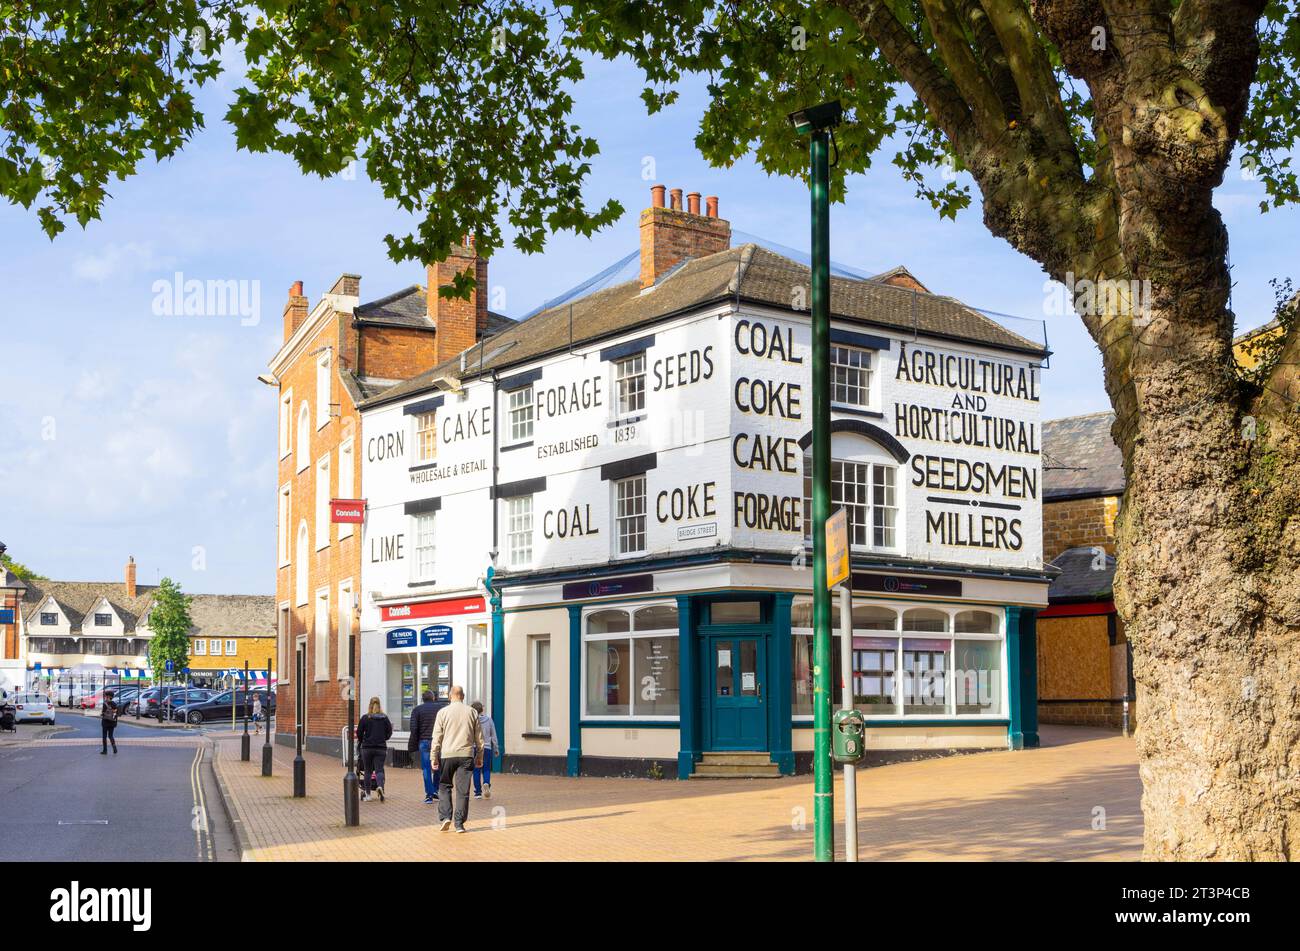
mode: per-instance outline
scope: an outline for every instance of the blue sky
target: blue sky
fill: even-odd
[[[255,381],[280,344],[282,309],[289,284],[301,278],[313,303],[341,272],[361,273],[363,301],[424,280],[422,267],[388,261],[381,238],[407,224],[360,170],[354,180],[305,178],[288,158],[238,153],[221,115],[238,77],[232,72],[202,96],[209,125],[181,155],[116,186],[101,221],[48,242],[29,211],[0,204],[0,278],[9,299],[0,321],[0,537],[15,558],[58,580],[120,579],[127,555],[135,555],[142,583],[170,575],[191,592],[269,593],[274,590],[276,407],[274,391]],[[661,184],[720,196],[721,213],[736,229],[806,250],[808,243],[807,192],[800,182],[770,178],[748,160],[724,171],[706,166],[691,145],[705,96],[702,82],[684,88],[681,103],[653,119],[643,115],[637,75],[624,64],[593,63],[578,91],[577,119],[603,146],[588,186],[594,205],[612,195],[628,210],[618,225],[590,240],[557,235],[542,256],[526,257],[508,248],[490,263],[490,285],[505,292],[505,313],[519,317],[636,248],[638,214],[650,197],[642,161],[650,155]],[[832,258],[873,273],[903,263],[932,289],[984,309],[1044,320],[1044,276],[1039,267],[984,231],[977,205],[954,221],[940,221],[881,155],[871,173],[851,179],[847,205],[832,208]],[[1270,278],[1293,275],[1300,210],[1259,214],[1262,186],[1232,171],[1215,199],[1230,228],[1237,319],[1242,329],[1264,323],[1272,313]],[[1053,364],[1044,381],[1045,418],[1107,409],[1096,349],[1075,316],[1046,317]],[[260,318],[155,315],[153,284],[178,272],[188,279],[260,282]]]

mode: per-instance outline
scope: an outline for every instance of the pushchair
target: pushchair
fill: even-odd
[[[16,710],[14,706],[7,704],[0,704],[0,732],[17,732],[15,716]]]

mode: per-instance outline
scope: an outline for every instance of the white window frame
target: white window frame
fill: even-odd
[[[209,638],[208,643],[208,656],[214,656],[218,657],[222,656],[222,642],[220,638]]]
[[[681,705],[689,701],[682,695],[680,680],[682,645],[680,641],[680,613],[678,615],[679,627],[671,629],[662,628],[639,630],[635,627],[635,615],[638,610],[648,607],[669,606],[679,613],[681,609],[675,600],[653,600],[642,602],[594,605],[583,610],[581,620],[580,648],[581,652],[580,681],[576,688],[580,691],[581,720],[591,719],[617,721],[623,720],[645,722],[679,722]],[[641,714],[636,713],[636,702],[639,690],[633,689],[627,714],[589,713],[587,690],[588,678],[587,645],[592,642],[628,641],[656,637],[672,637],[678,640],[679,715]],[[628,616],[628,631],[593,635],[588,633],[588,620],[591,615],[607,610],[624,611]],[[629,676],[629,682],[637,684],[635,667]],[[630,649],[630,657],[635,665],[635,647]]]
[[[310,439],[312,431],[310,424],[310,409],[308,401],[303,400],[298,411],[298,427],[296,435],[296,455],[295,468],[298,473],[305,471],[311,464],[310,451]]]
[[[285,390],[281,400],[280,423],[280,458],[284,459],[292,453],[294,444],[293,439],[293,391],[291,387]]]
[[[529,494],[505,499],[506,513],[506,562],[508,568],[524,568],[532,563],[534,555],[533,495]]]
[[[873,384],[875,377],[873,361],[874,351],[852,345],[831,342],[831,407],[840,406],[856,409],[869,409],[874,404],[873,395]],[[855,374],[865,375],[865,381],[852,385],[846,380],[842,382],[836,378],[841,371],[845,377]],[[852,389],[862,393],[862,400],[858,401],[848,398],[837,398],[837,391],[847,397]],[[859,358],[862,362],[856,365],[851,361]],[[844,357],[848,360],[837,359]]]
[[[225,656],[238,656],[238,644],[237,639],[225,639],[224,645],[225,649]]]
[[[301,519],[299,525],[295,545],[294,581],[295,585],[295,604],[300,607],[309,604],[310,600],[309,589],[309,579],[310,539],[306,519]]]
[[[355,487],[355,472],[354,439],[350,437],[340,444],[337,481],[338,485],[338,499],[354,499]],[[337,534],[340,541],[353,535],[354,523],[342,522],[337,524]]]
[[[412,545],[411,582],[431,582],[436,580],[437,564],[437,512],[426,512],[412,515],[411,530]],[[427,527],[427,544],[422,544],[426,539],[421,536],[422,527]],[[428,553],[426,562],[424,552]]]
[[[613,517],[613,535],[614,557],[623,558],[645,554],[648,550],[648,532],[649,528],[648,507],[648,486],[646,473],[642,472],[622,479],[614,480],[612,486],[611,510]],[[635,496],[621,497],[625,487],[632,486],[639,482],[640,491],[640,513],[624,514],[624,505]],[[640,518],[640,532],[631,531],[627,533],[628,538],[638,536],[643,540],[640,548],[624,548],[624,522],[630,522]]]
[[[315,549],[319,551],[329,546],[331,541],[330,524],[330,477],[331,461],[330,454],[326,453],[316,462],[315,483]]]
[[[833,458],[831,462],[831,512],[840,507],[865,510],[865,518],[854,518],[850,511],[849,525],[850,549],[856,552],[902,552],[905,528],[898,482],[900,467],[895,463],[869,459],[865,460]],[[844,491],[837,492],[837,485],[844,485],[843,480],[835,481],[836,466],[844,467],[851,466],[866,469],[866,483],[854,482],[855,492],[860,488],[866,502],[843,501]],[[811,453],[805,453],[804,460],[803,528],[805,545],[812,545],[811,484],[812,468]],[[875,518],[878,510],[893,512],[892,526],[886,527],[893,532],[893,544],[875,544]],[[893,505],[877,505],[876,500],[876,475],[881,469],[892,474],[887,485],[893,500]],[[865,527],[867,543],[862,545],[855,539],[856,530]]]
[[[867,718],[904,723],[917,720],[938,719],[960,722],[1005,722],[1009,716],[1010,689],[1005,611],[995,606],[979,604],[943,604],[920,601],[902,602],[854,599],[854,606],[866,604],[891,610],[895,613],[894,630],[854,629],[853,637],[895,638],[895,677],[894,714],[866,713]],[[956,645],[957,641],[985,641],[1000,642],[999,654],[1000,674],[998,711],[991,713],[956,713]],[[903,665],[903,642],[907,639],[939,640],[948,642],[948,661],[944,672],[945,712],[904,714],[905,671]],[[905,612],[918,609],[936,610],[946,615],[944,632],[905,631],[903,625]],[[969,611],[980,611],[992,616],[994,633],[956,633],[956,615]],[[792,638],[800,636],[812,637],[812,628],[791,627]],[[806,714],[792,714],[794,722],[810,723],[813,716]],[[832,633],[832,641],[839,636],[838,627]],[[839,651],[839,643],[832,644],[834,653]],[[801,596],[795,600],[804,600],[808,596]]]
[[[506,392],[508,429],[507,444],[522,442],[533,439],[535,420],[535,391],[533,385],[528,385]]]
[[[413,439],[415,462],[418,465],[437,461],[437,413],[435,409],[427,413],[421,413],[413,414]],[[428,441],[422,440],[424,434],[428,434]]]
[[[205,638],[196,638],[193,643],[193,654],[196,656],[205,656],[207,655]]]
[[[292,621],[292,605],[287,601],[280,603],[277,607],[277,642],[276,669],[277,681],[282,684],[287,684],[291,682],[290,669],[293,665],[287,660],[292,653],[290,645]]]
[[[330,640],[330,587],[321,587],[315,592],[313,629],[312,636],[314,644],[313,659],[313,680],[317,682],[329,680]]]
[[[346,680],[348,674],[348,636],[352,634],[353,612],[353,603],[352,578],[339,582],[337,604],[338,623],[337,654],[337,680]]]
[[[292,498],[291,483],[285,483],[279,489],[279,534],[279,567],[283,568],[291,564],[292,534],[291,530],[292,514]]]
[[[316,420],[316,429],[320,430],[329,423],[331,400],[331,378],[330,373],[332,362],[332,350],[327,349],[318,356],[316,364],[316,397],[317,401]]]
[[[646,408],[647,383],[646,379],[647,353],[643,350],[613,361],[613,385],[615,417],[621,418],[643,414]]]
[[[550,634],[530,637],[529,666],[530,694],[531,698],[529,720],[530,732],[551,735],[551,706],[553,675],[553,658]],[[543,681],[539,679],[540,651],[544,644],[547,657],[547,679]],[[543,708],[542,696],[545,692],[545,704],[546,722],[542,724],[541,712]]]

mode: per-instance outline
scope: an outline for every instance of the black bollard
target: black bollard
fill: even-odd
[[[303,684],[305,669],[303,650],[299,647],[296,657],[296,676],[297,680],[295,712],[296,730],[296,754],[293,765],[293,798],[302,798],[306,796],[306,764],[303,754],[304,735],[301,714],[303,704],[305,700],[305,690]]]
[[[264,716],[266,735],[262,751],[262,776],[269,777],[273,776],[272,742],[272,725],[273,721],[270,704],[272,699],[271,690],[271,675],[273,658],[268,658],[267,669],[267,677],[268,703],[264,712]]]

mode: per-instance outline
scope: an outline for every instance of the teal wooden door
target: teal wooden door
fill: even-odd
[[[763,638],[738,635],[719,635],[707,639],[708,649],[707,666],[710,690],[709,695],[711,748],[718,751],[735,750],[767,751],[768,745],[766,704],[765,645]]]

